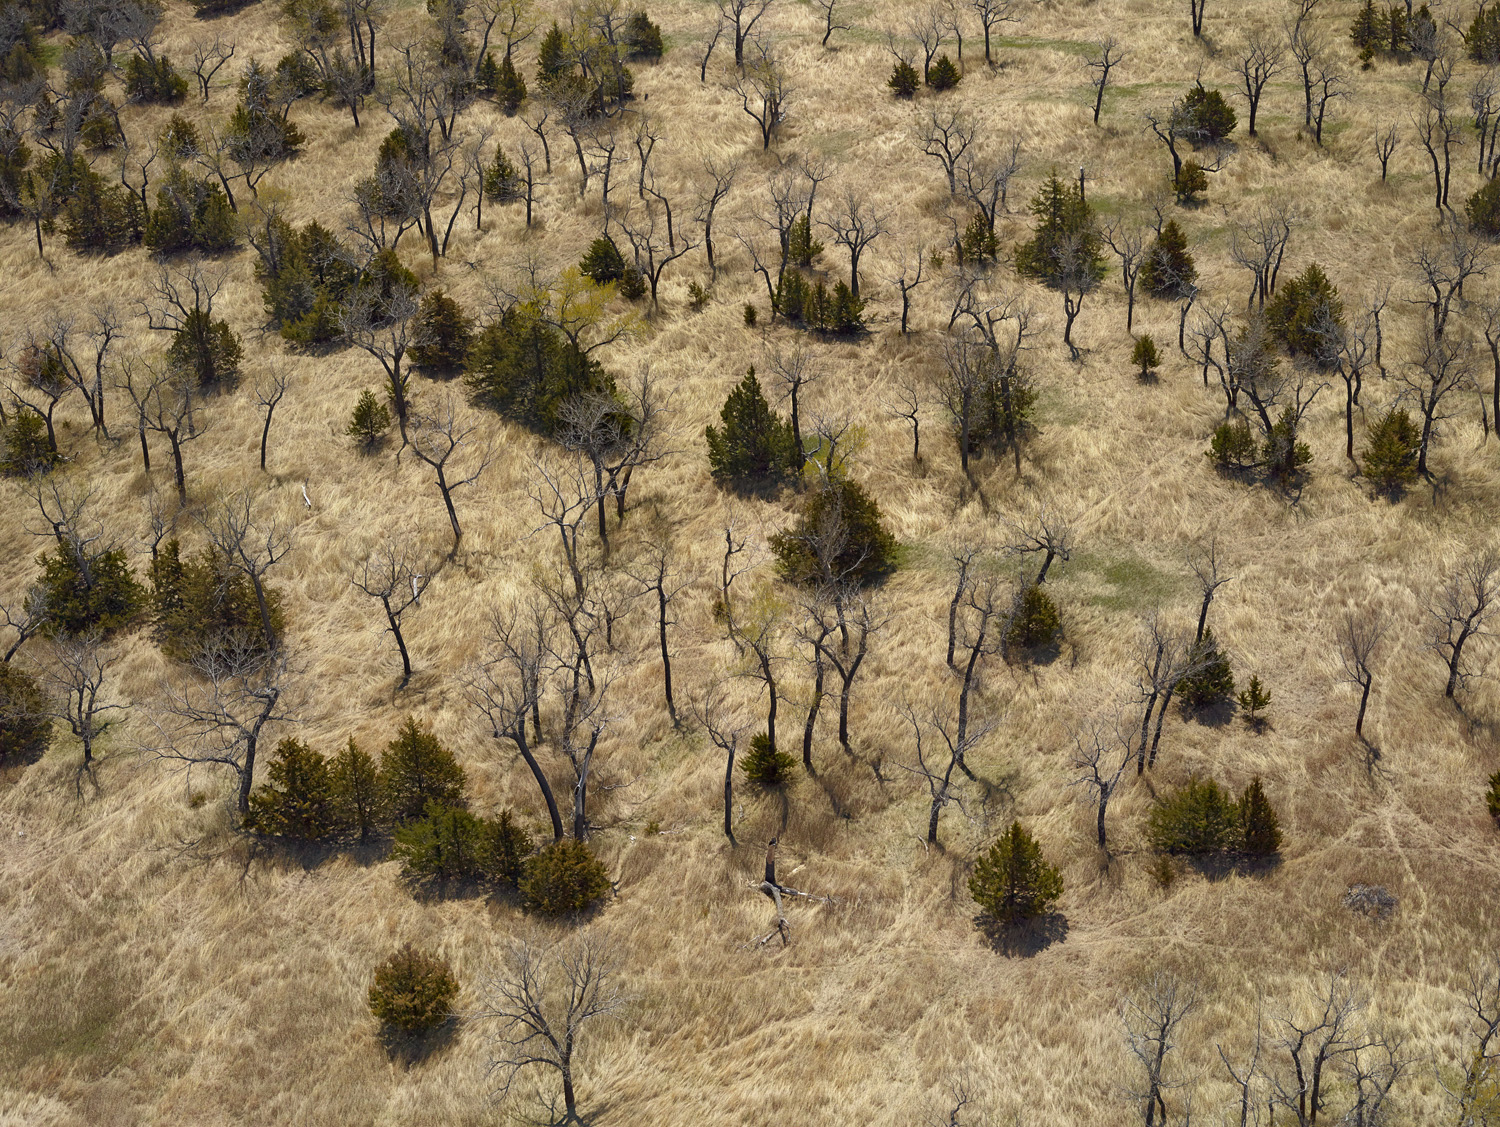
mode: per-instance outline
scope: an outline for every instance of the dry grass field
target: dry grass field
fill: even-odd
[[[1443,662],[1428,648],[1427,598],[1461,559],[1495,543],[1496,444],[1481,432],[1479,397],[1466,391],[1432,447],[1432,475],[1395,502],[1376,497],[1343,457],[1343,389],[1335,377],[1305,420],[1313,459],[1298,489],[1218,476],[1203,454],[1224,402],[1175,347],[1177,306],[1142,298],[1134,327],[1163,345],[1159,383],[1134,378],[1117,267],[1085,305],[1068,359],[1058,296],[998,267],[991,288],[1032,300],[1040,329],[1026,358],[1041,395],[1018,475],[1007,454],[979,457],[968,484],[937,401],[923,406],[923,463],[912,464],[907,425],[884,409],[902,373],[937,376],[950,290],[942,277],[917,291],[906,338],[891,277],[903,247],[946,245],[947,185],[914,136],[928,108],[964,108],[990,150],[1018,136],[1023,163],[999,229],[1006,252],[1032,228],[1023,206],[1050,169],[1084,169],[1097,212],[1143,227],[1170,163],[1141,120],[1202,80],[1230,92],[1232,53],[1250,28],[1279,29],[1281,7],[1210,0],[1204,40],[1193,39],[1185,0],[1023,3],[985,69],[982,38],[969,26],[962,86],[905,103],[889,95],[884,30],[916,5],[853,2],[826,51],[816,7],[775,0],[761,24],[790,74],[789,118],[769,153],[731,91],[732,50],[720,44],[701,85],[697,68],[713,5],[676,0],[649,6],[669,45],[661,63],[636,66],[636,103],[662,126],[656,174],[684,217],[708,155],[743,166],[717,222],[722,269],[705,309],[689,308],[687,283],[710,281],[701,250],[667,268],[658,311],[600,357],[622,380],[647,365],[670,395],[670,455],[637,474],[608,584],[654,535],[669,535],[689,577],[672,634],[680,702],[745,669],[712,613],[726,520],[739,520],[763,562],[766,538],[792,521],[800,499],[734,500],[709,480],[702,433],[744,371],[799,335],[777,322],[733,230],[751,231],[779,159],[821,154],[834,172],[819,200],[854,185],[890,222],[862,266],[870,334],[850,340],[805,339],[822,377],[805,392],[804,410],[847,411],[866,438],[853,466],[902,545],[902,567],[872,595],[883,619],[853,701],[853,758],[838,749],[833,708],[819,721],[815,774],[768,795],[737,779],[734,847],[721,832],[722,755],[691,720],[674,730],[662,703],[653,603],[634,601],[603,661],[614,678],[592,801],[592,844],[619,883],[601,912],[576,926],[540,924],[504,898],[415,898],[380,852],[308,858],[249,848],[236,823],[232,772],[165,762],[151,751],[167,662],[144,629],[115,642],[110,698],[128,706],[101,743],[94,779],[78,783],[78,746],[62,729],[45,758],[0,778],[0,1125],[479,1124],[540,1115],[529,1088],[492,1101],[484,984],[514,937],[602,932],[622,957],[630,1006],[587,1032],[580,1054],[580,1106],[599,1125],[945,1123],[955,1082],[973,1093],[961,1122],[1100,1127],[1137,1118],[1119,1003],[1161,967],[1197,984],[1203,1000],[1173,1052],[1172,1122],[1238,1122],[1237,1094],[1216,1050],[1243,1057],[1263,1009],[1268,1072],[1286,1079],[1280,1024],[1337,967],[1370,996],[1367,1024],[1403,1034],[1407,1067],[1383,1123],[1454,1123],[1458,1112],[1442,1086],[1465,1061],[1464,973],[1499,947],[1500,842],[1481,795],[1499,760],[1500,692],[1484,677],[1448,702]],[[64,480],[92,485],[97,519],[144,575],[154,494],[190,546],[215,495],[247,488],[296,527],[293,551],[269,576],[284,597],[294,721],[276,730],[331,754],[351,736],[377,751],[407,713],[430,725],[464,763],[476,812],[512,808],[539,835],[547,820],[530,774],[465,701],[460,676],[482,653],[490,618],[561,561],[528,493],[545,441],[465,403],[495,458],[479,483],[456,494],[465,537],[406,620],[416,674],[406,687],[376,603],[351,586],[352,571],[384,537],[411,533],[441,562],[452,539],[430,471],[409,457],[358,456],[342,432],[360,389],[380,387],[379,366],[360,350],[297,353],[266,327],[252,250],[238,251],[216,309],[244,339],[243,383],[202,407],[208,431],[186,448],[190,504],[179,513],[165,446],[144,473],[123,396],[109,399],[114,441],[96,441],[77,396],[58,411]],[[1389,285],[1384,358],[1393,378],[1408,363],[1422,316],[1411,257],[1437,234],[1425,161],[1410,124],[1424,68],[1385,60],[1362,72],[1347,39],[1351,0],[1323,0],[1315,16],[1350,79],[1319,148],[1301,131],[1301,86],[1289,69],[1269,86],[1256,140],[1244,137],[1198,208],[1172,208],[1198,260],[1205,306],[1242,310],[1248,275],[1229,258],[1231,231],[1268,200],[1296,208],[1282,279],[1320,262],[1353,310]],[[996,725],[970,760],[992,795],[943,812],[940,849],[924,844],[928,804],[901,709],[951,702],[957,688],[942,659],[953,550],[964,541],[1002,547],[1004,518],[1042,499],[1069,516],[1078,548],[1047,577],[1066,632],[1058,658],[1035,666],[988,659],[978,706]],[[1093,810],[1072,783],[1070,729],[1119,710],[1138,728],[1137,661],[1147,612],[1192,626],[1199,596],[1185,554],[1215,537],[1230,575],[1210,614],[1242,685],[1254,672],[1273,694],[1265,730],[1168,714],[1156,769],[1127,779],[1109,810],[1112,857],[1095,849]],[[435,267],[415,234],[400,244],[406,265],[477,312],[529,256],[551,271],[576,262],[602,223],[597,188],[580,200],[569,143],[559,132],[531,231],[515,206],[460,216],[448,255]],[[1188,866],[1163,889],[1142,829],[1156,794],[1197,774],[1240,788],[1260,775],[1285,832],[1279,867],[1211,878]],[[88,258],[49,238],[45,264],[25,223],[0,229],[0,339],[8,355],[29,324],[107,298],[132,314],[120,356],[164,347],[133,308],[158,268],[143,248]],[[389,122],[372,102],[357,133],[345,111],[311,98],[291,111],[308,144],[259,188],[284,193],[292,219],[342,229]],[[1018,817],[1065,878],[1050,942],[1007,953],[976,926],[966,880],[978,852]],[[373,965],[407,939],[449,957],[461,981],[456,1031],[416,1063],[388,1055],[364,1001]],[[1364,730],[1378,759],[1353,737],[1356,694],[1339,679],[1334,627],[1346,609],[1370,604],[1393,615]],[[207,24],[170,0],[162,39],[175,60],[212,29],[268,62],[290,49],[266,0]],[[0,480],[0,600],[20,599],[47,544],[25,481]],[[735,586],[783,601],[781,739],[797,742],[810,684],[789,591],[766,561]],[[750,883],[777,833],[784,879],[828,902],[789,901],[790,945],[760,944],[775,912]],[[1126,49],[1096,128],[1083,54],[1106,31]],[[261,474],[254,380],[275,362],[291,375]],[[1400,904],[1384,921],[1353,914],[1341,901],[1354,883],[1385,886]],[[429,34],[423,6],[404,0],[391,7],[382,47]],[[483,103],[459,119],[514,148],[529,133]],[[179,111],[203,125],[226,118],[237,95],[227,82]],[[1468,125],[1453,177],[1456,208],[1479,186]],[[121,117],[131,136],[155,137],[171,110],[128,106]],[[1371,138],[1393,122],[1404,137],[1382,185]],[[763,717],[757,682],[728,681],[739,721]],[[1399,390],[1372,371],[1362,399],[1371,419]],[[1352,1081],[1336,1070],[1323,1123],[1348,1106]],[[1461,91],[1480,73],[1447,30]],[[462,390],[416,376],[419,406]],[[847,258],[827,239],[827,278],[846,276]],[[14,660],[44,664],[47,643],[34,641]],[[529,82],[537,41],[520,52]],[[1467,25],[1466,4],[1439,13]]]

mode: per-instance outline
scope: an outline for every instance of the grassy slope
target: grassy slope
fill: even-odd
[[[984,497],[1001,512],[1044,494],[1075,515],[1081,557],[1054,580],[1070,639],[1059,662],[1033,671],[991,669],[985,699],[1002,721],[974,762],[1008,794],[968,820],[948,810],[941,853],[922,848],[925,801],[896,765],[911,754],[895,707],[950,693],[940,662],[945,548],[963,532],[996,534],[978,502],[962,503],[956,456],[930,417],[925,470],[912,471],[904,428],[878,405],[899,369],[935,367],[937,336],[894,337],[887,266],[899,240],[941,242],[942,178],[911,144],[912,123],[930,104],[963,105],[981,118],[990,144],[1016,132],[1026,147],[1017,205],[1050,166],[1087,167],[1100,208],[1138,217],[1165,164],[1137,118],[1202,72],[1228,86],[1224,64],[1188,38],[1186,11],[1153,0],[1029,11],[993,75],[974,65],[958,93],[913,107],[887,99],[878,29],[897,7],[862,6],[836,54],[819,49],[812,9],[784,1],[766,18],[794,74],[798,97],[780,152],[820,152],[897,220],[865,266],[876,334],[861,344],[816,344],[826,369],[808,404],[849,409],[869,433],[857,472],[879,496],[912,561],[879,595],[888,617],[854,710],[858,762],[844,762],[827,726],[819,733],[820,772],[779,803],[740,793],[737,851],[716,831],[722,760],[697,734],[674,735],[661,710],[649,610],[626,620],[600,781],[597,846],[620,879],[619,897],[595,925],[619,936],[638,1006],[589,1045],[583,1099],[613,1123],[910,1122],[963,1074],[992,1109],[1023,1108],[1030,1123],[1119,1123],[1123,1054],[1116,999],[1158,960],[1200,980],[1211,1000],[1183,1046],[1208,1107],[1227,1097],[1211,1046],[1242,1043],[1258,989],[1274,1011],[1335,964],[1373,985],[1379,1014],[1411,1030],[1418,1053],[1452,1054],[1458,969],[1492,939],[1500,853],[1476,795],[1494,762],[1494,688],[1480,684],[1462,717],[1442,703],[1440,666],[1424,648],[1420,597],[1443,567],[1488,538],[1497,480],[1470,403],[1435,455],[1438,481],[1395,506],[1371,502],[1343,464],[1341,402],[1330,389],[1310,417],[1311,478],[1296,500],[1213,477],[1200,453],[1221,409],[1169,349],[1158,387],[1132,379],[1118,285],[1090,303],[1075,332],[1086,358],[1066,362],[1056,298],[1035,292],[1045,325],[1032,361],[1044,389],[1045,424],[1017,481],[1006,461],[979,464]],[[420,938],[456,961],[470,1011],[500,944],[534,926],[505,905],[414,902],[389,863],[239,863],[220,774],[174,775],[140,748],[149,738],[139,709],[111,735],[97,790],[76,798],[67,741],[0,790],[0,1121],[53,1124],[259,1123],[465,1123],[486,1120],[483,1022],[410,1071],[388,1061],[362,1003],[371,965],[399,940]],[[410,460],[354,461],[335,432],[376,370],[362,353],[295,356],[264,335],[249,253],[232,257],[222,309],[246,340],[250,379],[276,356],[294,376],[273,437],[269,483],[254,470],[259,424],[248,387],[209,408],[213,428],[187,450],[195,505],[217,490],[264,483],[298,526],[298,548],[282,569],[304,737],[330,751],[352,733],[373,750],[408,710],[431,722],[471,771],[477,808],[541,812],[526,776],[462,705],[454,676],[479,650],[487,617],[553,557],[525,491],[536,441],[483,415],[499,456],[479,488],[459,497],[469,535],[409,623],[418,676],[398,695],[374,606],[347,583],[351,566],[382,533],[411,530],[441,551],[448,531],[430,477]],[[745,330],[739,308],[764,292],[727,236],[761,200],[768,158],[731,94],[699,83],[692,48],[708,6],[677,4],[651,10],[679,48],[637,80],[665,131],[659,173],[682,202],[702,155],[739,156],[748,170],[718,227],[728,267],[706,312],[686,311],[686,281],[706,275],[697,253],[667,272],[660,321],[607,359],[622,374],[647,361],[673,390],[677,453],[640,479],[625,538],[669,527],[701,583],[687,594],[676,635],[680,681],[692,691],[734,664],[707,611],[727,502],[708,486],[699,436],[734,380],[782,333]],[[1278,83],[1262,113],[1264,147],[1246,143],[1198,211],[1183,216],[1213,300],[1237,304],[1245,281],[1227,260],[1228,226],[1278,190],[1295,198],[1300,218],[1283,277],[1316,258],[1354,304],[1387,281],[1407,295],[1407,259],[1432,222],[1414,141],[1399,149],[1391,185],[1378,185],[1368,135],[1413,100],[1413,70],[1386,65],[1355,77],[1325,152],[1295,137],[1301,91]],[[1243,676],[1257,671],[1274,695],[1268,733],[1168,721],[1162,765],[1111,807],[1120,856],[1103,870],[1066,764],[1067,724],[1129,697],[1139,615],[1155,601],[1191,614],[1184,547],[1217,534],[1231,565],[1213,620]],[[1261,879],[1183,877],[1167,895],[1149,879],[1137,829],[1156,789],[1198,771],[1238,784],[1260,773],[1287,829],[1284,866]],[[1024,818],[1065,872],[1067,939],[1026,960],[997,955],[973,927],[963,874],[977,847],[1012,815]],[[597,194],[579,204],[563,138],[535,232],[496,208],[479,237],[466,216],[438,278],[471,305],[527,252],[554,266],[574,260],[600,223]],[[53,241],[54,272],[39,264],[26,229],[0,231],[0,300],[7,334],[48,311],[141,294],[153,269],[142,253],[81,260]],[[375,109],[359,134],[331,107],[300,104],[308,151],[266,182],[291,194],[297,215],[335,225],[384,128]],[[62,412],[72,473],[97,485],[101,520],[142,557],[147,494],[171,488],[160,467],[147,479],[133,441],[96,447],[75,403]],[[1371,778],[1351,737],[1352,698],[1334,679],[1332,625],[1345,604],[1382,598],[1399,619],[1366,726],[1383,755]],[[795,943],[785,951],[746,948],[770,909],[745,883],[784,817],[783,870],[836,905],[792,908]],[[1101,129],[1089,125],[1078,45],[1108,24],[1131,50]],[[0,483],[0,594],[16,595],[34,572],[24,489]],[[125,700],[152,700],[162,660],[139,636],[125,643],[117,682]],[[219,21],[245,55],[282,53],[269,5]],[[1386,884],[1403,904],[1383,926],[1352,918],[1338,902],[1353,881]],[[1404,1089],[1412,1122],[1437,1122],[1440,1092],[1420,1069]],[[786,522],[789,505],[740,505],[758,538]],[[166,35],[174,58],[203,30],[174,4]],[[1170,340],[1175,311],[1146,301],[1136,329]],[[941,293],[920,290],[915,323],[940,326]],[[127,128],[154,136],[166,112],[129,109]],[[221,119],[233,96],[222,88],[190,117]],[[420,10],[401,9],[384,41],[414,33]],[[1233,42],[1232,14],[1221,5],[1208,22],[1220,42]],[[795,702],[807,690],[789,645],[785,677]],[[477,110],[513,146],[520,124]],[[1341,51],[1347,4],[1325,16]],[[135,347],[159,347],[138,319]],[[1466,157],[1454,191],[1473,190]],[[1368,405],[1394,396],[1376,379]],[[680,833],[644,837],[647,820]]]

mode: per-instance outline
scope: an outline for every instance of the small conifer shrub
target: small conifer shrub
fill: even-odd
[[[789,781],[797,761],[790,755],[778,749],[773,750],[769,735],[762,731],[752,738],[749,750],[741,760],[741,767],[749,781],[759,786],[770,788],[779,787]]]
[[[1258,464],[1256,439],[1248,421],[1240,419],[1221,423],[1213,433],[1207,455],[1221,472],[1230,472],[1246,470]]]
[[[1147,821],[1147,836],[1153,848],[1162,853],[1202,856],[1224,852],[1235,848],[1238,842],[1240,821],[1238,808],[1232,796],[1214,780],[1195,779],[1166,794],[1151,812]]]
[[[1264,724],[1264,718],[1261,714],[1268,706],[1271,700],[1271,694],[1264,688],[1257,675],[1253,675],[1247,688],[1239,693],[1238,702],[1241,710],[1247,721],[1254,727],[1258,728]]]
[[[789,582],[815,586],[832,582],[853,582],[864,586],[888,575],[896,568],[897,541],[884,526],[878,504],[859,484],[849,479],[835,479],[809,494],[798,524],[769,538],[782,575]]]
[[[943,52],[929,70],[927,76],[927,83],[933,89],[940,92],[956,88],[962,80],[962,75],[947,54]]]
[[[419,307],[410,355],[412,363],[439,373],[450,374],[458,372],[464,367],[473,338],[473,319],[466,314],[461,305],[440,288],[424,296]]]
[[[1006,629],[1005,640],[1008,646],[1023,649],[1039,649],[1050,645],[1061,631],[1061,620],[1054,603],[1041,584],[1033,583],[1027,585],[1018,595],[1014,615]]]
[[[356,404],[346,431],[364,453],[368,453],[374,450],[384,438],[392,423],[391,413],[386,405],[378,401],[372,391],[365,388]]]
[[[1212,630],[1208,628],[1190,654],[1189,663],[1192,671],[1178,682],[1177,694],[1189,708],[1203,709],[1232,699],[1236,690],[1230,663],[1219,647]]]
[[[1279,852],[1282,840],[1278,817],[1263,790],[1261,780],[1257,775],[1247,786],[1238,801],[1238,809],[1240,840],[1239,847],[1242,852],[1253,857],[1271,857]]]
[[[318,841],[333,835],[339,829],[333,795],[333,784],[327,761],[321,754],[296,739],[288,738],[281,741],[271,757],[267,781],[252,793],[246,827],[266,835],[306,841]]]
[[[1165,225],[1146,253],[1140,269],[1139,281],[1147,293],[1158,298],[1173,299],[1184,296],[1198,277],[1194,260],[1187,248],[1187,239],[1175,220],[1169,220]]]
[[[555,917],[579,914],[593,907],[610,892],[612,885],[607,870],[585,843],[570,838],[546,846],[526,862],[519,882],[523,905],[529,912]]]
[[[608,237],[602,236],[592,242],[580,263],[580,271],[601,285],[611,282],[617,282],[624,276],[626,268],[625,261],[616,243]]]
[[[895,96],[904,99],[910,99],[914,97],[921,83],[921,79],[914,67],[904,60],[900,60],[896,65],[886,84]]]
[[[371,1012],[384,1026],[408,1034],[422,1033],[441,1024],[450,1018],[452,1004],[458,993],[458,983],[447,961],[406,944],[377,967],[368,994],[368,1005]]]
[[[743,490],[750,490],[779,484],[799,471],[803,460],[790,425],[772,411],[751,367],[741,382],[730,393],[720,413],[721,427],[708,426],[705,432],[711,476],[720,486]]]
[[[4,432],[4,448],[0,460],[0,472],[12,477],[29,477],[50,471],[59,462],[59,456],[50,443],[44,418],[34,411],[20,410],[14,414]]]
[[[1011,925],[1046,914],[1062,893],[1063,884],[1060,872],[1046,861],[1037,842],[1017,821],[977,861],[968,886],[972,897],[988,917],[1003,925]]]
[[[1132,364],[1136,367],[1138,379],[1143,382],[1153,382],[1161,362],[1159,353],[1152,337],[1144,334],[1135,344],[1132,353]]]
[[[354,739],[350,737],[345,748],[333,757],[329,765],[334,815],[341,828],[358,834],[359,841],[365,841],[373,831],[385,822],[386,806],[384,790],[381,785],[378,766],[370,755],[358,747]]]

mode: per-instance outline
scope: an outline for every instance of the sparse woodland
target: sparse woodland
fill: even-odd
[[[2,0],[0,32],[0,1122],[24,1124],[914,1123],[1071,1125],[1500,1124],[1500,653],[1500,245],[1500,9],[1484,3],[940,0],[719,0],[548,5],[535,0]]]

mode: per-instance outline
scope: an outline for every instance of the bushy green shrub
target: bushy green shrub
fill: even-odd
[[[168,360],[176,370],[192,375],[199,387],[208,388],[231,385],[236,381],[243,352],[239,339],[225,320],[213,318],[207,309],[195,308],[189,311],[182,324],[174,333],[167,351]]]
[[[1226,140],[1237,126],[1237,117],[1234,110],[1219,91],[1205,89],[1200,82],[1182,100],[1182,128],[1191,141],[1198,144],[1215,144]]]
[[[797,761],[792,756],[778,749],[773,750],[768,733],[760,732],[753,737],[748,751],[741,760],[741,768],[750,782],[756,785],[769,788],[782,786],[791,779]]]
[[[658,59],[664,54],[664,45],[660,27],[650,20],[646,12],[642,10],[634,13],[628,17],[621,39],[629,51],[627,57],[633,60],[639,59],[654,60]]]
[[[1061,620],[1054,603],[1041,584],[1033,583],[1028,585],[1018,594],[1014,613],[1006,629],[1005,640],[1008,646],[1023,649],[1037,649],[1050,645],[1061,632]]]
[[[461,305],[438,288],[424,296],[419,306],[410,354],[413,364],[445,373],[456,372],[464,367],[473,338],[473,319],[466,314]]]
[[[0,463],[0,472],[12,477],[29,477],[50,471],[60,461],[57,452],[52,449],[44,419],[34,411],[18,410],[4,431],[4,453]]]
[[[420,1033],[442,1024],[451,1017],[451,1006],[458,993],[458,984],[447,961],[406,944],[377,967],[368,994],[368,1005],[371,1012],[384,1026],[410,1034]]]
[[[1195,779],[1165,794],[1148,816],[1147,835],[1153,848],[1164,853],[1195,855],[1207,855],[1226,851],[1235,848],[1239,824],[1238,809],[1231,795],[1213,780]]]
[[[602,366],[524,305],[511,308],[477,334],[469,351],[465,381],[476,402],[542,434],[554,435],[560,426],[562,406],[573,397],[595,394],[614,395],[614,379]]]
[[[459,806],[464,802],[465,773],[454,757],[429,730],[419,727],[413,716],[408,716],[389,745],[380,765],[382,785],[391,816],[401,823],[424,817],[429,802],[442,806]]]
[[[1137,370],[1138,379],[1145,383],[1155,379],[1155,373],[1161,362],[1159,353],[1152,337],[1144,334],[1134,345],[1131,359]]]
[[[769,543],[783,578],[792,583],[816,586],[831,582],[873,583],[896,569],[897,541],[884,526],[878,503],[857,482],[836,477],[809,494],[797,525],[771,536]]]
[[[172,65],[167,55],[150,60],[134,54],[127,62],[124,69],[126,97],[133,103],[151,103],[168,104],[180,102],[186,97],[188,90],[187,80]]]
[[[339,830],[332,777],[328,763],[322,755],[296,739],[288,738],[280,742],[270,760],[267,780],[251,794],[246,826],[262,834],[306,841],[320,841],[333,835]]]
[[[1189,708],[1202,709],[1230,700],[1234,696],[1235,684],[1231,667],[1227,658],[1220,649],[1211,628],[1208,628],[1190,653],[1189,660],[1190,672],[1177,683],[1176,693]]]
[[[90,553],[82,559],[73,549],[60,546],[37,558],[43,572],[41,582],[45,590],[49,615],[46,631],[57,636],[97,631],[107,634],[134,625],[146,605],[145,591],[132,574],[123,547]]]
[[[648,284],[644,275],[634,263],[627,263],[618,285],[618,294],[627,300],[636,301],[645,296],[648,290]]]
[[[788,321],[815,331],[844,335],[861,332],[865,327],[862,315],[865,305],[864,299],[855,298],[846,283],[839,280],[831,291],[821,279],[811,284],[797,269],[787,269],[780,279],[772,307]]]
[[[255,270],[262,283],[264,308],[284,338],[296,344],[311,346],[329,343],[342,335],[341,309],[358,284],[389,288],[407,281],[393,276],[390,266],[401,267],[395,256],[377,255],[362,277],[352,264],[350,251],[333,233],[314,221],[297,231],[279,217],[271,219],[264,228],[252,232],[251,240],[260,257]]]
[[[1324,369],[1334,366],[1338,356],[1337,330],[1343,326],[1343,306],[1337,290],[1319,266],[1315,262],[1280,288],[1266,308],[1266,322],[1270,334],[1292,354],[1305,356]]]
[[[903,59],[898,61],[886,84],[896,97],[910,100],[916,93],[921,83],[921,78],[916,69]]]
[[[12,662],[0,663],[0,767],[33,762],[44,755],[52,739],[52,721],[50,704],[35,677]]]
[[[202,144],[200,136],[194,124],[178,113],[173,113],[166,125],[158,136],[158,148],[162,155],[170,161],[179,161],[190,160],[202,152]]]
[[[378,401],[372,391],[365,389],[357,402],[345,433],[353,439],[363,452],[368,453],[374,450],[383,439],[392,422],[391,414],[386,405]]]
[[[1196,267],[1192,256],[1188,250],[1186,237],[1174,219],[1170,220],[1163,227],[1143,258],[1139,276],[1140,283],[1148,294],[1159,298],[1174,299],[1184,296],[1191,288],[1197,277]]]
[[[1258,464],[1258,448],[1255,436],[1247,420],[1240,419],[1221,423],[1213,433],[1207,455],[1221,471],[1229,472],[1248,469]]]
[[[607,870],[584,842],[566,839],[548,845],[526,862],[519,883],[524,908],[539,915],[557,917],[581,913],[593,907],[610,892],[612,885]]]
[[[1488,5],[1480,7],[1463,38],[1469,57],[1474,61],[1489,66],[1500,64],[1500,10]],[[1360,21],[1356,19],[1356,28],[1360,27]],[[1356,46],[1361,45],[1356,37]]]
[[[1046,914],[1063,892],[1063,883],[1060,871],[1046,861],[1038,843],[1017,821],[977,861],[968,883],[970,894],[986,915],[997,923],[1011,925]]]
[[[210,546],[194,558],[183,559],[179,541],[174,538],[160,547],[149,568],[154,633],[165,655],[181,660],[192,660],[206,649],[226,642],[264,652],[269,645],[254,588],[242,572],[228,567]],[[281,593],[267,584],[264,590],[273,633],[280,637],[285,627]]]
[[[775,486],[800,471],[802,458],[790,425],[772,411],[761,389],[752,367],[740,383],[730,393],[720,413],[721,427],[708,426],[705,432],[711,476],[720,486],[743,490]]]
[[[955,88],[960,84],[962,77],[956,66],[945,52],[941,54],[937,60],[927,72],[927,84],[933,89],[939,92]]]
[[[810,217],[805,213],[792,223],[788,233],[788,255],[789,261],[802,268],[810,268],[814,260],[822,254],[825,246],[813,236]]]

